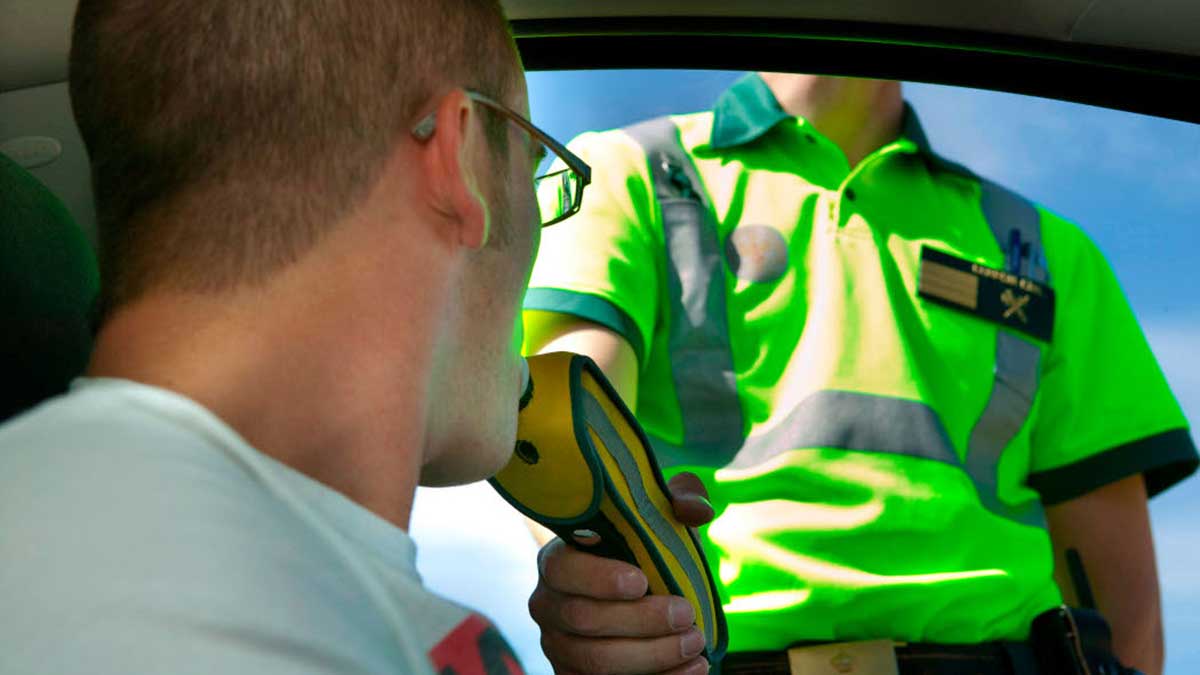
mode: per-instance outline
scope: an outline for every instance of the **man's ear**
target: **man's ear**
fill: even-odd
[[[438,103],[434,130],[423,151],[423,163],[427,174],[433,208],[453,229],[452,236],[462,245],[472,249],[482,248],[488,240],[490,229],[490,209],[483,192],[480,172],[487,166],[484,160],[487,149],[478,118],[479,109],[461,89],[455,89],[442,97]]]

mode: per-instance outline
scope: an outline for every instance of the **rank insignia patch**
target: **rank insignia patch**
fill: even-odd
[[[921,297],[1027,334],[1037,339],[1048,342],[1052,339],[1055,307],[1055,296],[1052,288],[1024,277],[959,258],[926,246],[922,249],[918,293]]]

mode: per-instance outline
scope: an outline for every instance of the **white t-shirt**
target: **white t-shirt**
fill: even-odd
[[[0,427],[0,673],[198,673],[294,674],[298,673],[481,674],[522,672],[509,646],[486,619],[426,591],[416,573],[414,544],[403,531],[323,485],[253,449],[230,428],[197,403],[165,390],[121,380],[81,379],[71,391]],[[479,561],[479,574],[487,575],[486,561]]]

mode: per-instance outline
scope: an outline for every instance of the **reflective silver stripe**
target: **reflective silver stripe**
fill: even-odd
[[[846,450],[887,453],[922,458],[962,466],[939,416],[926,404],[916,401],[846,391],[826,390],[817,392],[805,398],[779,423],[763,434],[750,437],[731,465],[734,469],[752,467],[780,454],[799,448],[833,448]]]
[[[709,596],[709,586],[706,575],[692,563],[693,559],[686,545],[680,538],[677,532],[652,503],[640,478],[641,474],[631,450],[625,444],[601,405],[590,392],[584,390],[582,400],[586,423],[599,438],[611,456],[615,459],[628,486],[636,509],[643,517],[652,532],[679,562],[699,599],[705,620],[706,641],[710,645],[716,644],[715,610]]]
[[[666,278],[670,306],[668,344],[673,379],[681,413],[684,445],[692,463],[720,466],[731,460],[744,440],[743,415],[737,392],[728,328],[725,269],[717,222],[693,163],[681,145],[678,129],[670,119],[663,117],[635,125],[624,130],[642,146],[648,162],[662,216],[667,261]]]
[[[995,377],[991,394],[982,414],[971,433],[966,458],[966,468],[977,488],[981,502],[991,512],[1030,526],[1045,527],[1044,511],[1039,500],[1016,507],[1001,502],[998,495],[998,475],[1000,458],[1005,448],[1019,432],[1028,419],[1038,387],[1041,351],[1036,344],[1015,333],[998,327],[995,362]],[[1035,206],[1026,199],[991,181],[981,178],[981,206],[990,228],[1006,257],[1008,271],[1026,276],[1042,283],[1048,283],[1048,273],[1042,253],[1040,216]],[[1023,247],[1028,246],[1027,253],[1009,251],[1014,229]]]
[[[1018,507],[1011,506],[1000,501],[998,494],[998,478],[999,462],[1004,449],[1018,433],[1028,418],[1036,391],[1040,351],[1037,346],[1015,335],[1002,330],[998,332],[994,385],[988,401],[980,418],[971,432],[966,459],[966,469],[976,487],[982,504],[994,514],[1032,526],[1045,527],[1044,515],[1040,501],[1034,500]]]

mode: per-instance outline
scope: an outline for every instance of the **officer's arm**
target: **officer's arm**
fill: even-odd
[[[1065,562],[1065,550],[1073,548],[1079,551],[1099,609],[1112,624],[1115,653],[1125,665],[1137,668],[1148,675],[1161,675],[1163,668],[1164,650],[1160,596],[1144,481],[1139,474],[1105,486],[1084,495],[1047,508],[1046,512],[1055,553],[1055,577],[1068,603],[1078,605],[1076,593]]]
[[[638,378],[638,365],[636,356],[627,339],[612,330],[598,324],[569,315],[551,312],[527,312],[525,324],[525,352],[531,354],[566,351],[586,355],[593,359],[616,389],[621,398],[631,410],[635,410]],[[549,530],[532,521],[526,522],[539,546],[544,546],[556,536]]]
[[[635,352],[626,338],[614,331],[599,324],[569,315],[551,312],[537,312],[537,320],[526,320],[526,352],[531,354],[566,351],[586,355],[594,360],[617,391],[624,402],[636,413],[635,407],[638,381],[638,364]]]

